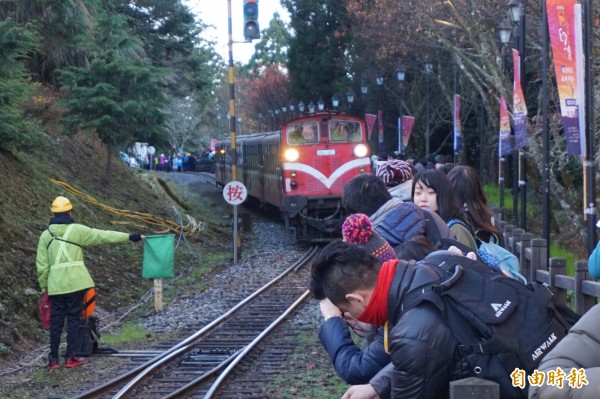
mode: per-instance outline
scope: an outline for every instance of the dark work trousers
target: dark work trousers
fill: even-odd
[[[74,353],[78,340],[78,335],[82,313],[83,301],[86,290],[71,293],[51,296],[51,316],[50,339],[50,358],[58,360],[58,354],[61,336],[63,329],[65,317],[67,320],[67,347],[65,355],[65,359],[69,359]]]

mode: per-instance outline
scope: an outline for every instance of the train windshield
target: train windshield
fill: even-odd
[[[361,129],[361,125],[359,122],[343,120],[334,120],[330,120],[328,125],[330,140],[333,141],[360,142],[362,138]]]
[[[298,124],[292,125],[288,125],[286,130],[287,140],[288,144],[295,145],[299,145],[317,143],[319,135],[318,126],[317,122],[304,122]]]

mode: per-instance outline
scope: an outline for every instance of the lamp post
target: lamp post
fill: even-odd
[[[295,103],[294,99],[291,99],[288,108],[289,106],[291,117],[293,117],[293,115],[295,108]]]
[[[517,225],[518,221],[517,215],[519,211],[519,193],[521,193],[520,226],[522,229],[526,229],[526,199],[525,154],[522,147],[518,147],[518,158],[513,160],[513,224]],[[518,68],[519,74],[519,79],[522,84],[524,76],[525,40],[525,18],[524,7],[520,0],[509,0],[508,6],[512,20],[517,26],[517,34],[515,38],[515,46],[519,52],[520,58],[520,64],[513,67]]]
[[[361,82],[360,86],[361,94],[364,95],[368,94],[368,85],[366,81],[366,80],[362,79]]]
[[[504,18],[498,28],[499,36],[502,46],[501,52],[502,62],[502,72],[506,74],[506,46],[510,40],[513,28],[512,25],[508,19]],[[499,205],[502,219],[504,216],[504,195],[505,179],[504,175],[506,159],[500,153],[500,144],[498,148],[499,149],[498,182],[500,195],[499,196]]]
[[[424,65],[424,70],[426,77],[426,131],[425,138],[426,142],[425,149],[425,156],[427,160],[429,158],[430,150],[430,89],[429,85],[430,75],[433,69],[433,64],[430,62],[426,62]]]
[[[406,76],[406,72],[402,66],[399,66],[396,70],[396,80],[398,81],[400,89],[400,103],[399,107],[398,130],[398,153],[401,154],[404,152],[402,140],[402,133],[403,127],[402,123],[403,105],[403,84]]]
[[[308,105],[308,112],[310,113],[314,113],[315,111],[315,105],[312,100],[311,100],[309,104]]]

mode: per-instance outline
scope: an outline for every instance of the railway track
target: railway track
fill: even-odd
[[[260,343],[275,331],[277,326],[309,296],[306,288],[307,268],[303,268],[319,250],[314,246],[300,259],[282,273],[216,319],[182,341],[161,350],[125,352],[117,355],[131,355],[133,360],[131,368],[106,383],[75,395],[71,399],[96,398],[124,398],[165,399],[191,397],[198,398],[260,397],[261,387],[268,382],[269,368],[275,367],[296,347],[293,330],[278,332],[279,339],[265,344]],[[258,360],[259,366],[252,366]]]

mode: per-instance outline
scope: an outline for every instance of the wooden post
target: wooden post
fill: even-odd
[[[536,270],[540,269],[544,270],[548,270],[547,247],[547,241],[543,239],[536,238],[531,241],[531,248],[530,246],[531,254],[530,265],[530,270],[528,275],[529,281],[534,281],[536,276]]]
[[[163,309],[162,292],[163,294],[162,279],[154,279],[154,290],[155,310],[160,313]]]
[[[566,260],[562,258],[554,257],[556,258],[550,258],[549,262],[550,282],[550,286],[556,288],[558,297],[558,302],[567,305],[567,291],[568,290],[556,287],[555,279],[557,275],[566,275]]]
[[[579,260],[575,262],[575,310],[578,314],[582,315],[586,312],[592,307],[596,304],[596,298],[592,296],[585,295],[582,291],[582,281],[591,279],[589,278],[587,260]]]
[[[472,377],[450,382],[450,399],[463,399],[467,398],[472,399],[500,399],[499,384],[493,381]]]

